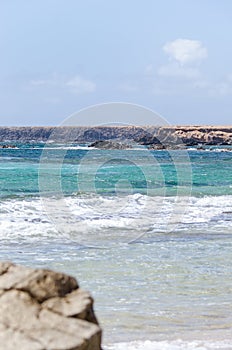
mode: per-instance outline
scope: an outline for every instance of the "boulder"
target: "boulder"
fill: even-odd
[[[130,144],[122,142],[121,140],[120,142],[105,140],[101,140],[94,142],[89,145],[89,147],[93,147],[101,149],[111,149],[116,150],[129,149],[133,147]]]
[[[72,277],[65,274],[43,269],[33,269],[6,262],[0,263],[0,350],[91,350],[101,350],[101,330],[93,310],[93,300],[89,293],[80,289],[76,280]]]

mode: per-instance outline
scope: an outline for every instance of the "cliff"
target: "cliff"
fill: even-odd
[[[132,140],[138,143],[146,145],[155,145],[159,144],[166,145],[179,145],[177,144],[192,145],[202,144],[211,145],[232,145],[232,126],[167,126],[163,127],[149,126],[139,127],[141,126],[101,126],[89,127],[79,126],[70,127],[0,127],[0,142],[25,142],[40,141],[45,142],[49,140],[51,141],[66,142],[93,142],[101,140],[111,140],[115,139],[124,140]]]

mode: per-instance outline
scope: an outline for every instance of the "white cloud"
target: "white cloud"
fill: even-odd
[[[154,85],[152,89],[152,93],[155,95],[168,95],[172,94],[172,92],[169,86],[169,88],[166,87],[164,88],[158,85]]]
[[[207,89],[211,86],[210,85],[208,81],[203,79],[200,79],[193,82],[193,87],[196,88],[203,89]]]
[[[200,41],[195,40],[183,39],[177,39],[173,41],[166,43],[163,47],[164,52],[168,54],[170,59],[170,62],[166,64],[159,67],[157,72],[159,76],[166,77],[182,79],[191,80],[197,85],[197,81],[199,81],[199,85],[201,85],[202,80],[200,71],[198,65],[198,63],[207,57],[207,50]]]
[[[197,68],[189,67],[184,67],[175,62],[169,64],[161,66],[158,70],[158,75],[165,77],[171,77],[187,79],[197,79],[200,77],[200,73],[198,69]]]
[[[119,89],[124,92],[129,93],[136,92],[140,89],[139,88],[137,83],[126,82],[123,82],[123,83],[119,85]]]
[[[168,54],[171,60],[175,60],[176,61],[182,65],[190,63],[195,63],[201,61],[207,57],[207,50],[200,41],[196,40],[182,39],[177,39],[173,41],[166,43],[163,47],[164,52]]]
[[[76,76],[66,82],[66,86],[70,87],[73,92],[78,94],[85,93],[90,93],[95,91],[96,89],[96,85],[93,81],[85,79],[79,76]]]
[[[145,75],[151,75],[153,72],[153,65],[152,64],[148,64],[145,68]]]
[[[229,74],[226,79],[227,81],[232,83],[232,74]]]
[[[232,74],[228,74],[228,75],[219,81],[215,82],[211,81],[212,82],[203,79],[197,80],[193,82],[193,86],[200,89],[205,90],[208,94],[210,96],[215,98],[216,97],[232,96]]]
[[[45,78],[41,79],[37,79],[31,80],[30,85],[34,87],[42,87],[59,86],[62,82],[62,77],[58,75],[58,74],[54,72],[50,77]]]
[[[232,76],[230,73],[225,79],[218,82],[213,85],[211,85],[208,91],[209,91],[209,95],[213,97],[224,96],[232,95]]]
[[[69,78],[61,75],[55,74],[53,74],[50,78],[33,80],[30,82],[30,86],[36,88],[40,87],[44,88],[63,89],[67,89],[72,92],[77,94],[94,92],[96,89],[96,84],[92,81],[84,78],[78,75]]]
[[[55,82],[55,80],[53,79],[39,79],[37,80],[33,80],[30,82],[32,86],[43,86],[56,85]]]
[[[46,102],[53,105],[59,105],[61,103],[61,99],[57,97],[47,97],[45,98],[45,102]]]

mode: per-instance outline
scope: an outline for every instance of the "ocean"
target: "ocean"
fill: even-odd
[[[1,205],[0,232],[1,241],[0,252],[1,260],[7,260],[33,267],[50,268],[70,274],[76,277],[81,287],[90,291],[94,297],[96,314],[103,329],[103,349],[108,350],[127,350],[232,349],[232,150],[215,147],[204,150],[191,148],[187,150],[149,150],[141,147],[124,150],[101,150],[88,147],[84,144],[31,142],[27,143],[14,143],[15,148],[0,148],[0,201]]]

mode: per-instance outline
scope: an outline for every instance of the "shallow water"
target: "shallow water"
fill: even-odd
[[[44,151],[41,145],[18,145],[18,149],[0,149],[1,207],[0,231],[1,243],[0,252],[2,260],[10,260],[30,266],[47,267],[69,273],[77,277],[82,287],[91,291],[94,297],[96,312],[104,330],[104,349],[232,349],[231,335],[232,327],[231,307],[232,303],[232,269],[231,265],[232,251],[232,153],[215,151],[157,151],[149,152],[145,150],[115,151],[88,150],[71,145],[72,149],[60,145]]]

